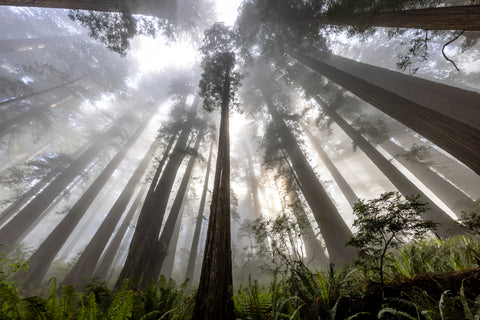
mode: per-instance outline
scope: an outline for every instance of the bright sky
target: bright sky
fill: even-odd
[[[238,8],[243,0],[215,0],[216,5],[216,9],[218,16],[219,21],[223,21],[226,25],[230,25],[231,27],[233,25],[238,14]]]

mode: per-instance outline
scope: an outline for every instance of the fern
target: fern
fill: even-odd
[[[133,302],[135,293],[132,291],[124,288],[116,294],[111,306],[108,311],[107,319],[112,320],[127,320],[132,316],[133,312]]]
[[[53,319],[51,320],[57,319],[58,313],[59,304],[57,294],[56,292],[57,288],[57,284],[55,276],[48,281],[51,283],[50,295],[46,302],[46,318],[49,319]]]
[[[82,320],[96,320],[97,318],[97,305],[95,297],[95,296],[94,292],[90,293],[87,299],[86,306],[82,304],[82,310],[81,315],[79,319]]]
[[[403,319],[416,320],[418,319],[414,317],[405,312],[397,310],[393,308],[389,307],[385,307],[380,310],[377,316],[379,318],[377,319],[382,319],[387,316],[390,315],[394,316],[397,319]]]
[[[78,295],[73,286],[62,286],[62,293],[60,305],[60,313],[57,319],[72,319],[76,318],[77,311],[76,306]]]

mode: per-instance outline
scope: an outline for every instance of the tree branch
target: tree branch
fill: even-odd
[[[457,66],[453,60],[448,57],[447,56],[444,51],[446,47],[447,46],[455,41],[461,36],[464,34],[465,30],[462,31],[462,32],[458,34],[458,35],[448,42],[443,45],[442,49],[442,53],[445,59],[454,65],[454,66],[459,73],[460,69]]]

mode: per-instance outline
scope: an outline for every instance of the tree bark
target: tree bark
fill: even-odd
[[[94,277],[97,277],[102,280],[107,280],[108,271],[114,260],[114,259],[118,252],[122,241],[126,233],[127,229],[133,221],[134,216],[141,204],[146,188],[147,184],[144,184],[139,192],[136,197],[134,201],[122,223],[115,234],[113,238],[108,245],[99,261],[95,270],[93,274]]]
[[[403,74],[333,55],[315,59],[288,49],[288,54],[317,72],[335,82],[385,113],[414,130],[448,152],[471,168],[480,175],[480,110],[479,106],[480,94],[470,91]]]
[[[158,279],[162,265],[167,255],[170,244],[176,228],[177,221],[181,221],[181,216],[179,217],[180,210],[189,184],[191,175],[196,159],[196,154],[191,155],[184,174],[168,216],[159,239],[156,243],[153,251],[149,258],[148,266],[146,269],[143,279],[142,287],[146,288],[150,279],[154,279],[154,283]],[[195,154],[197,152],[204,133],[199,132],[193,149]]]
[[[370,16],[357,16],[361,19],[362,27],[378,27],[407,28],[433,30],[457,30],[480,31],[480,5],[472,5],[468,6],[456,6],[403,10],[388,12],[382,12],[376,13]],[[308,20],[310,23],[320,25],[326,24],[343,25],[352,25],[351,19],[339,19],[324,17],[321,18]]]
[[[180,236],[180,231],[182,223],[184,211],[185,201],[182,204],[174,229],[172,238],[168,247],[166,256],[164,260],[159,274],[164,276],[168,279],[172,278],[173,271],[177,248],[179,236]]]
[[[32,287],[38,287],[54,259],[77,225],[99,193],[128,152],[146,128],[146,124],[142,123],[138,129],[131,135],[115,156],[92,183],[89,187],[61,221],[43,242],[28,261],[29,269],[25,272],[19,272],[17,278],[24,281],[24,288]],[[90,261],[93,265],[96,261]]]
[[[214,141],[212,140],[209,153],[206,172],[203,189],[196,221],[195,228],[192,240],[192,243],[190,251],[186,274],[186,279],[189,279],[192,284],[194,280],[194,276],[196,260],[198,253],[198,246],[199,242],[202,223],[204,216],[204,210],[208,188],[209,178],[210,172]]]
[[[353,190],[343,176],[336,167],[325,151],[323,149],[319,142],[305,125],[301,124],[302,129],[306,133],[314,148],[317,153],[331,174],[337,184],[349,203],[352,208],[359,200],[357,196]]]
[[[474,205],[473,200],[446,180],[430,169],[427,164],[424,164],[416,160],[407,159],[401,155],[407,152],[401,147],[389,140],[388,140],[380,145],[398,161],[410,171],[436,195],[459,217],[461,216],[461,212],[470,206]]]
[[[141,14],[149,16],[154,16],[162,18],[171,18],[175,12],[176,8],[176,1],[172,0],[161,0],[163,1],[147,0],[132,1],[122,0],[64,0],[60,1],[56,0],[0,0],[0,5],[12,6],[36,7],[66,9],[73,9],[88,10],[108,12],[121,12],[126,11],[132,14]]]
[[[420,189],[407,178],[375,148],[357,132],[341,117],[317,96],[313,96],[319,105],[320,104],[327,115],[337,123],[340,127],[354,142],[365,154],[382,172],[403,195],[420,195],[423,202],[429,203],[429,210],[422,215],[423,218],[432,220],[438,224],[437,230],[442,237],[446,237],[461,234],[463,234],[461,228],[457,226],[451,217],[443,211],[434,203],[430,201]]]
[[[0,243],[5,244],[14,244],[20,241],[24,237],[30,226],[34,224],[37,219],[77,176],[81,174],[83,171],[106,145],[111,141],[112,137],[118,136],[121,133],[119,129],[124,123],[133,121],[127,113],[114,125],[109,129],[98,137],[95,142],[76,159],[59,175],[31,201],[0,230]]]
[[[97,231],[84,250],[81,256],[62,282],[66,285],[73,285],[79,289],[86,283],[93,273],[99,259],[112,234],[127,206],[132,196],[154,155],[159,146],[157,141],[154,141],[135,171],[125,186],[121,193]],[[174,137],[171,137],[171,144],[173,144]]]
[[[46,93],[50,92],[63,87],[67,86],[83,79],[87,77],[89,75],[84,75],[80,77],[79,77],[68,82],[63,83],[56,86],[52,87],[39,91],[29,94],[24,95],[19,97],[11,98],[0,102],[0,107],[11,103],[21,101],[27,99]],[[2,122],[2,131],[4,126]]]
[[[218,150],[214,183],[205,251],[202,266],[199,286],[196,297],[192,320],[231,320],[235,319],[233,299],[231,243],[230,224],[230,150],[229,127],[230,83],[230,68],[226,67],[221,106],[221,120],[219,134]]]
[[[190,114],[187,120],[174,148],[163,173],[154,192],[149,202],[145,202],[139,217],[132,241],[131,241],[127,258],[116,284],[116,288],[120,288],[124,280],[129,279],[136,285],[142,284],[146,273],[150,255],[154,254],[155,250],[155,245],[158,239],[169,197],[174,183],[177,172],[185,155],[187,141],[191,131],[194,116]]]
[[[340,215],[334,204],[322,186],[316,175],[298,145],[295,138],[285,123],[283,117],[275,107],[271,98],[267,93],[263,93],[264,98],[283,146],[286,151],[300,183],[300,187],[305,198],[314,215],[326,244],[329,255],[329,260],[337,265],[341,265],[355,258],[356,252],[353,248],[344,246],[350,238],[352,234],[350,230]]]

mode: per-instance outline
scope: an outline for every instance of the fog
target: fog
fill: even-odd
[[[108,49],[102,36],[94,38],[90,29],[68,17],[69,11],[62,9],[0,6],[0,212],[0,251],[11,261],[28,261],[31,270],[18,273],[15,280],[41,286],[54,276],[60,284],[79,260],[115,207],[119,207],[95,261],[90,261],[93,273],[114,287],[133,251],[136,227],[142,224],[140,215],[153,187],[160,209],[155,206],[158,229],[153,236],[156,240],[164,234],[177,196],[181,204],[175,232],[164,248],[139,244],[140,250],[151,250],[148,265],[155,265],[155,256],[165,254],[160,274],[185,282],[197,220],[201,223],[192,287],[199,283],[214,185],[220,121],[220,111],[205,109],[198,85],[206,66],[200,50],[204,33],[222,13],[227,25],[234,25],[238,2],[227,8],[213,10],[215,4],[205,1],[179,1],[172,29],[150,17],[146,21],[158,23],[157,35],[137,34],[129,40],[129,48],[120,54]],[[348,251],[337,253],[334,239],[355,231],[352,199],[374,199],[384,192],[422,193],[422,199],[430,203],[430,217],[438,217],[442,236],[459,233],[451,229],[463,210],[473,210],[480,200],[480,177],[474,168],[399,120],[393,108],[389,115],[360,97],[316,72],[291,54],[279,54],[278,42],[287,39],[295,50],[304,45],[306,54],[321,56],[326,52],[414,77],[469,91],[472,96],[480,92],[480,32],[469,31],[444,48],[444,53],[455,62],[460,71],[442,55],[443,45],[458,35],[457,31],[432,31],[424,57],[414,56],[403,70],[396,69],[400,58],[407,54],[412,40],[426,34],[413,30],[392,34],[395,28],[378,28],[368,33],[352,35],[346,28],[327,27],[319,30],[317,42],[295,36],[303,29],[274,30],[276,25],[266,25],[254,31],[239,47],[234,71],[242,74],[239,88],[232,97],[230,112],[230,179],[231,235],[234,287],[248,282],[250,278],[269,279],[276,262],[263,252],[272,246],[273,234],[262,243],[255,239],[252,225],[284,215],[293,221],[303,223],[285,246],[285,255],[296,255],[312,268],[327,268],[330,262],[340,263]],[[245,14],[235,25],[244,35],[259,22]],[[204,207],[199,214],[211,142],[213,153]],[[184,195],[177,195],[191,158],[195,160]],[[459,147],[458,153],[470,158],[467,147]],[[115,242],[114,258],[104,258]],[[451,122],[455,132],[457,123],[466,123],[456,119]],[[255,37],[271,40],[255,44]],[[197,137],[201,140],[197,151],[193,149]],[[164,168],[155,179],[160,163]],[[382,79],[387,86],[392,78]]]

